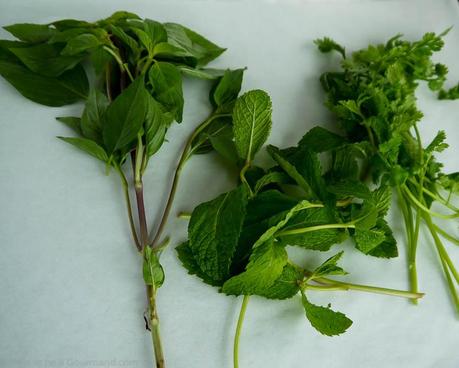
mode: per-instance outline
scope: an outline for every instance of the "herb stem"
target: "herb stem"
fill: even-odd
[[[394,289],[371,286],[359,284],[348,283],[330,279],[323,277],[314,278],[314,281],[320,284],[331,286],[337,290],[354,290],[373,293],[380,294],[388,295],[413,299],[418,299],[424,296],[423,293],[407,291]],[[308,289],[311,285],[307,285]],[[330,288],[325,290],[331,290]]]
[[[424,187],[422,187],[422,191],[432,198],[433,199],[442,204],[451,210],[455,212],[459,211],[459,208],[456,207],[443,198],[438,195],[435,194],[426,188]],[[413,179],[409,178],[408,180],[412,183],[416,185],[416,183]]]
[[[131,202],[129,194],[129,188],[127,180],[125,175],[121,168],[117,165],[116,164],[116,169],[120,176],[123,188],[128,214],[129,221],[132,235],[136,246],[138,251],[141,251],[142,248],[138,238],[133,217],[132,208]]]
[[[300,228],[288,230],[281,231],[276,234],[276,236],[296,235],[314,231],[329,229],[351,228],[355,228],[355,224],[353,223],[343,223],[341,224],[332,224],[318,225]]]
[[[239,343],[244,319],[246,311],[250,296],[248,295],[244,295],[241,307],[237,324],[236,331],[234,339],[233,354],[233,364],[234,368],[239,368]]]
[[[404,184],[403,189],[406,194],[411,202],[417,207],[421,210],[427,213],[432,216],[444,219],[451,219],[459,217],[459,212],[452,214],[446,215],[435,212],[426,207],[424,204],[418,201],[406,185],[405,186]]]
[[[185,164],[191,155],[190,155],[192,144],[194,140],[211,122],[220,117],[232,116],[228,114],[212,114],[198,126],[189,137],[187,142],[184,148],[180,159],[175,172],[168,199],[165,206],[161,220],[155,235],[150,243],[152,248],[155,248],[157,243],[161,236],[168,219],[170,212],[175,196],[177,188],[181,173]]]
[[[456,245],[459,245],[459,239],[454,237],[444,230],[435,224],[433,222],[433,226],[437,232],[439,234],[448,240]]]
[[[160,327],[156,304],[156,291],[153,285],[147,285],[147,294],[149,302],[149,308],[150,312],[149,317],[150,326],[153,348],[155,356],[156,366],[158,368],[165,368],[165,361],[163,351],[161,338],[160,333]]]
[[[251,163],[248,159],[247,161],[242,169],[241,168],[240,175],[240,179],[241,181],[246,187],[249,191],[250,195],[250,197],[253,197],[253,192],[250,186],[245,177],[246,170],[247,171],[250,167]]]

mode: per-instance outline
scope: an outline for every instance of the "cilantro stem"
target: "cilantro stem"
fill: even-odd
[[[233,364],[234,368],[239,368],[239,343],[244,319],[247,307],[250,297],[249,295],[244,295],[241,307],[237,324],[236,331],[234,339],[233,354]]]
[[[355,228],[355,224],[353,223],[343,223],[341,224],[333,224],[317,225],[313,226],[294,229],[281,231],[276,234],[276,236],[281,236],[292,235],[301,234],[314,231],[329,229],[351,228]]]
[[[435,224],[433,222],[433,226],[437,232],[439,234],[448,240],[456,245],[459,245],[459,239],[454,237],[444,230]]]
[[[459,212],[452,214],[447,215],[438,213],[433,211],[428,208],[422,203],[418,201],[406,185],[403,185],[403,189],[406,194],[411,202],[417,207],[421,210],[431,215],[432,216],[444,219],[453,219],[459,217]]]
[[[432,198],[433,199],[442,204],[451,210],[456,212],[459,211],[459,208],[456,207],[440,196],[435,194],[426,188],[424,187],[422,187],[422,191]],[[418,184],[413,179],[409,178],[408,180],[415,185]]]
[[[192,146],[194,139],[208,126],[216,119],[220,117],[231,116],[230,114],[217,114],[213,113],[197,127],[189,137],[187,142],[182,152],[182,154],[176,169],[167,202],[166,203],[161,220],[155,235],[150,243],[152,248],[155,248],[157,243],[161,236],[168,219],[170,212],[175,196],[178,184],[182,170],[187,161],[191,156]]]
[[[457,313],[459,313],[459,296],[455,285],[451,277],[450,270],[453,275],[459,284],[459,277],[458,273],[453,264],[440,239],[437,234],[430,216],[424,213],[423,217],[430,231],[437,249],[446,278],[447,283],[450,291],[451,297],[454,303]]]

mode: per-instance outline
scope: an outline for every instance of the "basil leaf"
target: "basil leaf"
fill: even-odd
[[[114,151],[127,145],[133,141],[142,127],[146,115],[147,103],[147,92],[144,85],[143,76],[140,76],[133,82],[114,100],[112,104],[108,106],[105,116],[105,123],[103,131],[103,139],[106,147],[109,154],[113,154]]]
[[[238,69],[234,70],[226,70],[223,76],[218,82],[212,92],[211,97],[211,102],[216,106],[220,107],[233,102],[236,100],[240,91],[243,77],[244,69]]]
[[[182,81],[182,77],[178,68],[172,64],[164,62],[156,62],[150,69],[149,74],[149,78],[152,89],[152,94],[155,99],[165,106],[168,111],[173,112],[176,120],[180,123],[182,120],[184,100],[183,98]]]
[[[167,129],[174,119],[171,113],[165,112],[162,106],[148,94],[148,107],[144,126],[145,132],[145,141],[147,157],[150,157],[158,151],[164,141]]]
[[[69,116],[65,117],[56,117],[56,120],[66,125],[79,135],[82,135],[81,126],[81,118],[77,117],[74,117]]]
[[[98,47],[102,45],[102,42],[95,36],[91,34],[82,34],[72,39],[67,43],[66,47],[62,50],[61,55],[67,56],[68,55],[75,55]]]
[[[96,89],[92,89],[89,94],[87,102],[81,118],[81,129],[84,136],[94,141],[102,143],[103,120],[102,118],[109,104],[108,98],[101,92]]]
[[[44,42],[50,39],[56,31],[47,25],[34,24],[28,23],[22,23],[18,24],[14,24],[9,26],[2,27],[7,31],[20,40],[32,43],[37,43]]]
[[[0,61],[0,74],[20,92],[25,97],[35,102],[49,106],[61,106],[73,103],[87,97],[89,87],[87,78],[83,68],[79,65],[73,69],[66,72],[56,78],[45,77],[35,73],[20,65],[8,62]]]
[[[84,138],[68,137],[59,137],[58,138],[64,141],[97,158],[102,161],[107,162],[108,158],[107,154],[104,149],[95,142],[89,139]]]

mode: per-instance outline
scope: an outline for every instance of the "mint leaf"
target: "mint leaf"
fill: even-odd
[[[95,142],[91,140],[84,138],[62,137],[57,137],[64,141],[97,158],[102,161],[107,162],[108,158],[107,154],[104,149]]]
[[[106,120],[103,132],[103,139],[108,153],[111,154],[116,150],[122,148],[130,143],[136,138],[138,133],[142,127],[146,114],[147,106],[147,93],[144,85],[143,76],[139,77],[114,100],[108,107],[105,114]]]
[[[376,224],[376,229],[382,231],[384,234],[385,238],[382,242],[367,253],[367,254],[375,257],[386,258],[393,258],[398,256],[398,252],[396,240],[394,237],[391,229],[385,220],[379,217]]]
[[[302,272],[290,264],[286,264],[283,269],[281,274],[274,282],[270,287],[265,289],[260,292],[256,295],[262,296],[269,299],[279,299],[279,300],[292,298],[294,296],[300,291],[299,283],[305,278]]]
[[[282,273],[284,267],[287,262],[287,254],[284,248],[280,243],[276,242],[272,239],[268,240],[256,247],[255,246],[249,262],[244,272],[231,278],[225,282],[222,288],[222,292],[229,295],[244,295],[261,294],[265,293]]]
[[[271,184],[283,184],[288,183],[290,182],[290,178],[285,174],[281,172],[277,171],[273,171],[266,174],[258,180],[256,184],[254,189],[255,193],[257,193],[266,186],[270,185]]]
[[[233,117],[234,133],[236,148],[240,157],[248,162],[252,161],[255,154],[259,150],[266,140],[269,134],[271,126],[271,101],[269,96],[264,91],[258,90],[254,90],[246,93],[237,100],[233,110]]]
[[[356,244],[357,249],[358,249],[365,254],[368,254],[384,241],[386,238],[384,231],[377,229],[368,229],[356,227],[354,237]]]
[[[305,310],[306,316],[310,322],[313,327],[319,332],[324,335],[331,336],[339,335],[343,333],[352,325],[352,321],[343,314],[344,313],[334,311],[329,308],[324,307],[315,305],[309,302],[305,295],[303,293],[302,299],[302,303]]]
[[[317,126],[308,131],[299,142],[299,145],[308,147],[312,151],[317,153],[324,152],[337,148],[343,145],[347,142],[346,138],[336,134],[324,128]]]
[[[313,271],[313,273],[310,279],[332,275],[344,275],[349,274],[336,264],[341,258],[344,252],[342,251],[329,258]]]
[[[214,280],[223,280],[228,277],[231,263],[237,244],[242,227],[247,205],[247,195],[244,187],[240,186],[232,191],[225,193],[210,201],[201,204],[194,209],[188,226],[189,240],[189,246],[192,251],[199,266],[205,274]]]

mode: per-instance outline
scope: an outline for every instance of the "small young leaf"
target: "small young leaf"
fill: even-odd
[[[269,96],[266,92],[259,90],[253,90],[244,94],[237,100],[233,110],[233,119],[235,143],[239,156],[246,161],[250,162],[266,140],[269,134],[271,126],[271,101]]]
[[[145,119],[147,107],[147,92],[144,85],[143,76],[140,76],[113,101],[107,108],[105,116],[105,123],[103,133],[103,138],[107,151],[110,155],[116,150],[126,146],[134,140],[140,130]]]
[[[150,68],[149,75],[149,79],[152,86],[153,97],[167,108],[167,110],[173,112],[178,123],[181,123],[182,119],[184,101],[182,87],[182,79],[181,74],[178,68],[172,64],[164,62],[157,62]]]
[[[76,147],[97,158],[102,161],[107,162],[108,158],[107,154],[104,149],[95,142],[91,140],[85,138],[65,137],[57,137],[60,139]]]
[[[163,268],[159,262],[157,254],[153,251],[151,247],[147,246],[144,249],[143,274],[144,281],[146,285],[154,285],[156,289],[162,286],[164,279],[164,273]]]
[[[310,322],[315,329],[322,334],[329,336],[333,336],[338,335],[343,333],[352,325],[352,321],[343,314],[344,313],[334,311],[329,308],[324,307],[315,305],[309,302],[305,295],[303,293],[302,299],[302,303],[305,310],[306,316]]]
[[[332,275],[344,275],[349,274],[336,264],[338,263],[344,252],[342,251],[329,258],[313,271],[313,276],[312,274],[311,279],[319,277],[327,276]]]
[[[210,201],[201,204],[194,209],[188,226],[189,240],[189,245],[199,266],[205,274],[214,280],[223,280],[229,276],[229,271],[231,263],[237,244],[242,227],[247,205],[247,194],[244,187],[240,186],[232,191],[225,193]]]

